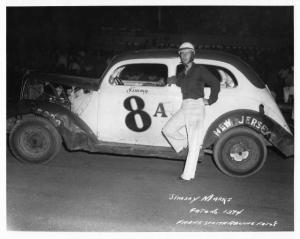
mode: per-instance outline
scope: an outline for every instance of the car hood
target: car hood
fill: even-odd
[[[55,83],[68,86],[73,86],[89,90],[94,90],[94,91],[98,90],[100,82],[100,78],[95,78],[79,76],[68,75],[55,73],[45,73],[33,71],[29,73],[27,77],[31,78],[32,79],[36,79],[40,81],[46,81]]]

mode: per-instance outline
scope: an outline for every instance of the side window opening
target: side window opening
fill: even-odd
[[[232,72],[225,68],[219,66],[211,65],[202,65],[201,63],[201,65],[206,67],[219,81],[221,86],[221,88],[233,88],[237,86],[237,81],[235,77]],[[181,64],[177,66],[176,75],[182,71],[184,70],[184,66]],[[208,85],[205,85],[205,87],[208,87]]]
[[[160,64],[127,64],[129,65],[124,65],[116,69],[110,77],[109,82],[114,85],[118,85],[139,86],[165,86],[167,82],[168,73],[168,69],[166,65]]]

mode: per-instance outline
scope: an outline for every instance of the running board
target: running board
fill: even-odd
[[[116,143],[100,141],[99,144],[95,144],[95,151],[103,153],[116,154],[124,155],[137,156],[150,157],[165,158],[172,159],[185,160],[187,155],[187,150],[183,150],[183,151],[177,154],[171,147],[153,146],[143,145],[128,144],[120,143]],[[204,153],[212,154],[212,150],[208,149],[204,149]]]

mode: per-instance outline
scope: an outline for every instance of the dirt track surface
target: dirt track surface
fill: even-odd
[[[206,155],[204,162],[198,165],[196,180],[189,182],[183,182],[176,180],[182,169],[184,162],[151,158],[128,157],[100,154],[90,154],[83,152],[69,152],[62,150],[56,159],[45,165],[30,165],[21,163],[15,160],[8,151],[7,158],[7,230],[43,231],[288,231],[293,230],[294,225],[293,218],[293,178],[294,158],[284,160],[279,154],[269,150],[268,160],[262,170],[253,176],[241,179],[228,177],[217,170],[210,155]]]

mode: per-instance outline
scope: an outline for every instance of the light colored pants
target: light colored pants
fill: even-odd
[[[205,105],[202,97],[198,99],[187,99],[183,100],[181,107],[169,120],[163,128],[162,131],[171,145],[177,153],[188,146],[188,153],[187,158],[185,164],[184,170],[181,176],[184,179],[189,180],[195,177],[196,168],[200,151],[202,147],[204,134],[203,129],[205,113]],[[184,131],[182,132],[183,127]]]

